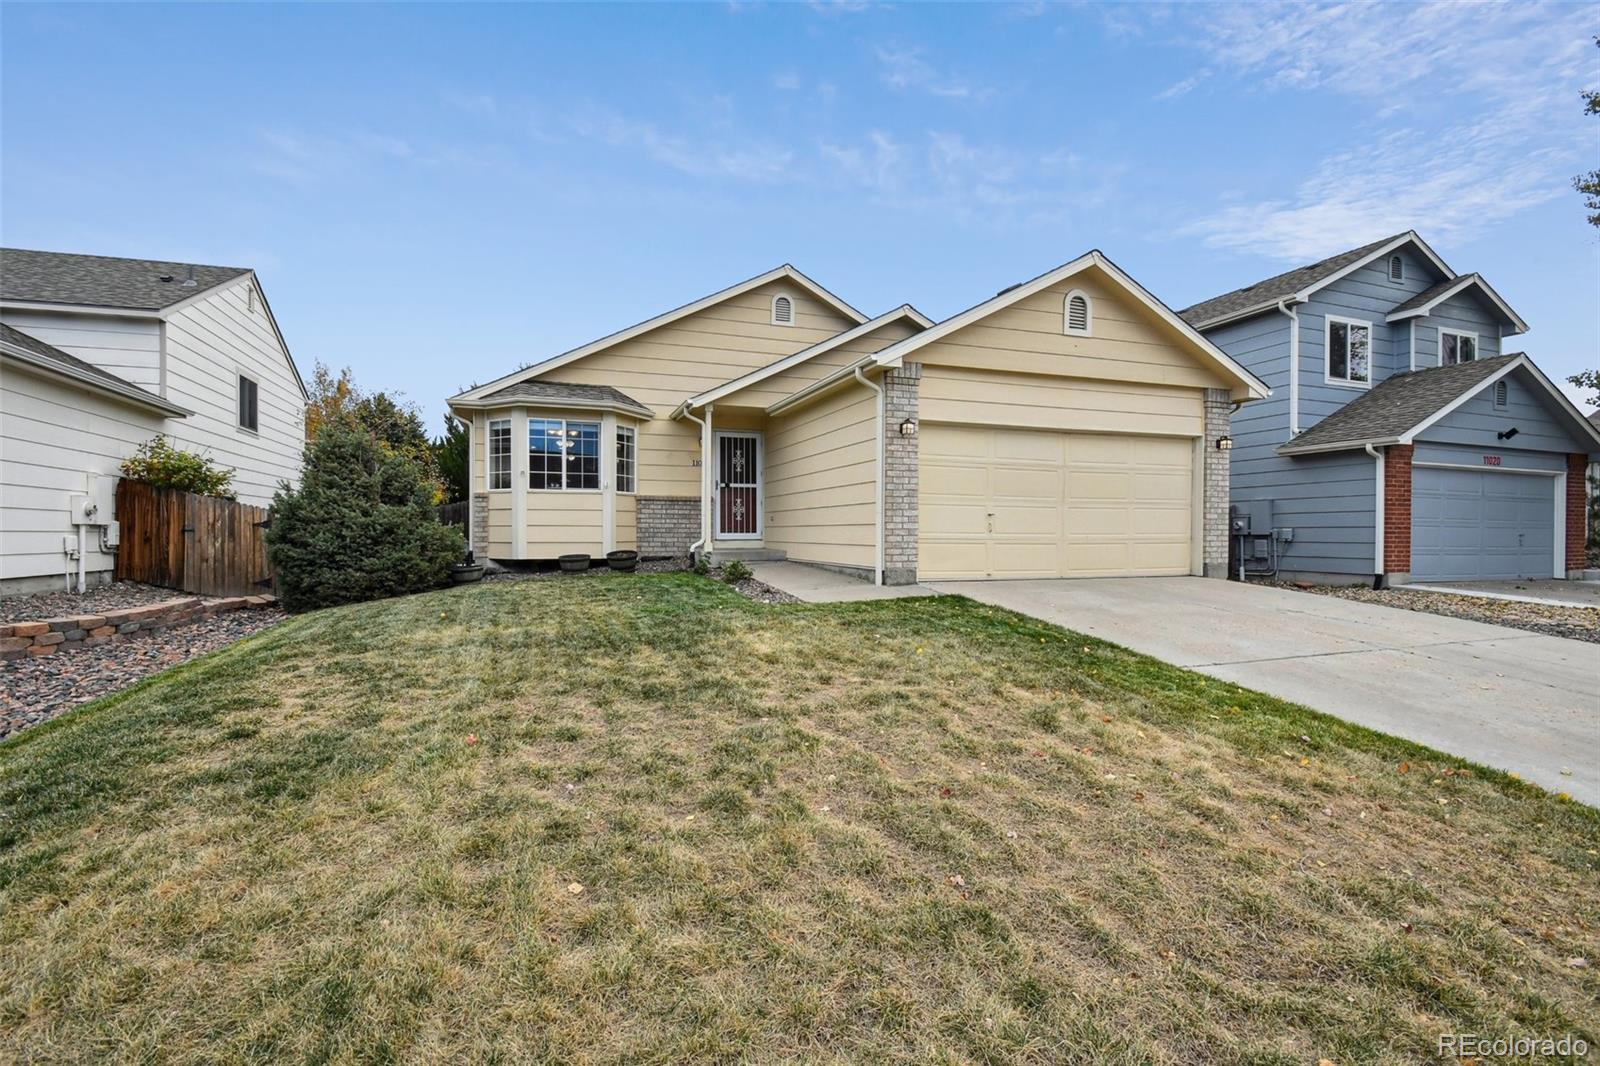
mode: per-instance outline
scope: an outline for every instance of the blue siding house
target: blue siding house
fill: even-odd
[[[1505,341],[1529,327],[1480,274],[1458,275],[1412,230],[1198,303],[1179,314],[1268,385],[1273,393],[1238,410],[1232,420],[1231,500],[1236,529],[1249,529],[1237,567],[1307,580],[1387,584],[1474,579],[1576,577],[1583,567],[1584,473],[1590,457],[1600,457],[1600,433],[1523,353],[1505,351]]]

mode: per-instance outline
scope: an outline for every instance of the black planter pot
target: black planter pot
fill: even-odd
[[[484,577],[485,568],[482,564],[466,563],[453,564],[451,571],[451,582],[458,585],[480,581]]]
[[[583,572],[590,568],[590,556],[582,553],[559,556],[559,567],[566,572]]]
[[[627,572],[635,571],[639,562],[639,556],[636,551],[628,550],[619,550],[606,553],[606,562],[612,570]]]

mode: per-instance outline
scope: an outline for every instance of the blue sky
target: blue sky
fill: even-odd
[[[1520,342],[1553,377],[1600,364],[1600,231],[1587,225],[1569,177],[1600,162],[1600,119],[1581,116],[1578,90],[1600,86],[1593,8],[1570,5],[1236,6],[754,4],[697,5],[2,6],[0,236],[7,245],[256,267],[300,367],[352,365],[361,386],[404,391],[438,431],[443,397],[788,261],[871,315],[908,301],[938,319],[1097,246],[1175,308],[1395,231],[1416,227],[1458,271],[1481,271],[1534,327]]]

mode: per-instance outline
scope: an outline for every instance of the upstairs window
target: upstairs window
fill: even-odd
[[[258,386],[255,381],[241,374],[238,378],[238,424],[240,428],[254,432],[258,430]]]
[[[1401,255],[1394,255],[1390,257],[1388,264],[1388,272],[1389,280],[1393,282],[1400,282],[1404,280],[1404,263]]]
[[[617,430],[616,451],[616,487],[618,492],[631,493],[635,492],[636,461],[636,439],[635,430],[631,427],[619,426]]]
[[[1370,384],[1371,352],[1371,323],[1329,317],[1326,340],[1327,350],[1326,378],[1329,383],[1359,385]]]
[[[488,428],[488,467],[489,489],[494,490],[511,489],[511,422],[508,418],[489,421]]]
[[[773,298],[771,308],[771,320],[773,324],[786,326],[794,324],[794,304],[791,296],[779,294]]]
[[[1064,306],[1064,332],[1069,334],[1090,336],[1092,328],[1092,305],[1088,294],[1075,290],[1066,296]]]
[[[1440,365],[1445,366],[1474,361],[1477,354],[1477,336],[1474,334],[1440,329]]]
[[[569,422],[558,419],[530,419],[528,423],[529,473],[529,488],[535,490],[600,489],[600,459],[599,454],[600,424],[595,422]]]

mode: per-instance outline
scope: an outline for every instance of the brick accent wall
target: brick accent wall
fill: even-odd
[[[902,367],[889,370],[884,378],[885,398],[884,559],[884,583],[890,585],[908,585],[917,582],[918,552],[918,509],[919,457],[918,436],[902,436],[898,427],[907,418],[918,420],[921,363],[906,363]]]
[[[691,544],[699,539],[701,522],[700,501],[697,497],[640,496],[636,497],[638,550],[642,558],[655,558],[686,556]]]
[[[1412,461],[1414,450],[1413,445],[1389,445],[1384,452],[1384,574],[1409,574],[1411,563],[1412,497]]]
[[[1567,457],[1566,502],[1566,568],[1569,573],[1584,570],[1586,558],[1586,500],[1587,456],[1580,453],[1569,453]]]
[[[1203,572],[1206,577],[1228,577],[1230,472],[1231,451],[1221,451],[1215,443],[1230,432],[1232,404],[1230,392],[1224,389],[1206,389],[1205,394],[1205,425],[1203,487],[1204,498],[1203,503],[1204,526],[1203,533]]]
[[[475,493],[471,500],[471,547],[477,561],[481,563],[488,560],[489,542],[489,498],[487,493]]]

